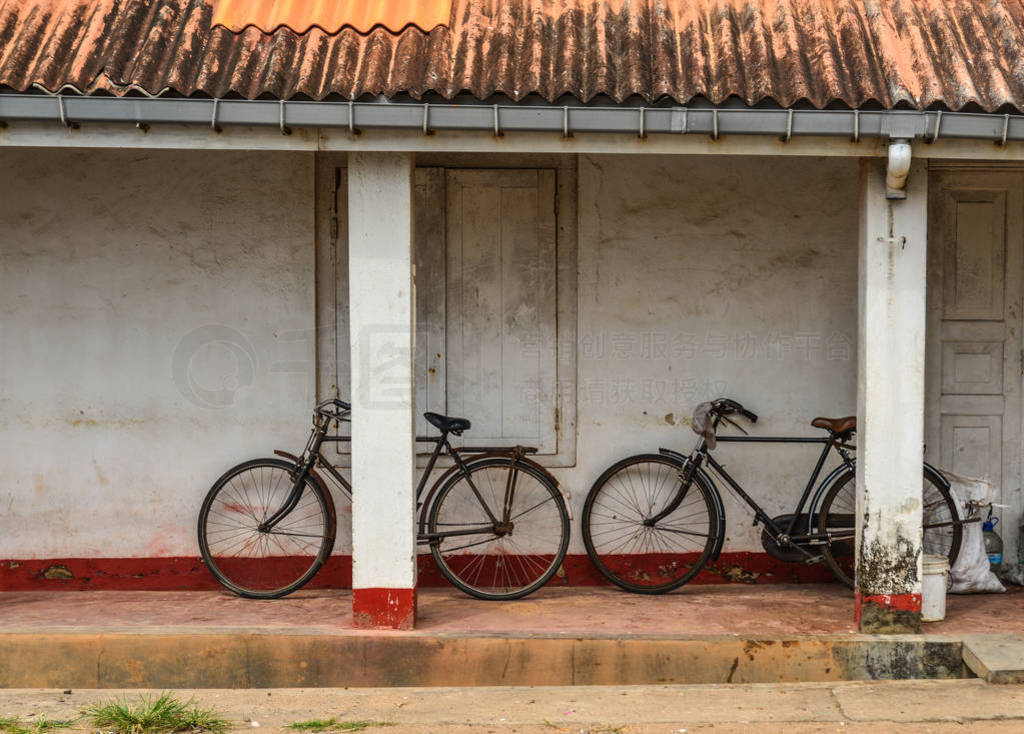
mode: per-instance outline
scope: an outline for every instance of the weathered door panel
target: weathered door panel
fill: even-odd
[[[557,307],[556,290],[555,175],[553,170],[448,170],[447,175],[447,290],[448,405],[451,412],[472,418],[474,425],[468,440],[474,443],[526,443],[536,445],[546,454],[556,451],[556,357],[554,340]]]
[[[1024,173],[1001,171],[933,170],[930,180],[928,356],[926,386],[926,418],[927,458],[942,468],[962,475],[987,478],[997,487],[998,501],[1013,505],[1006,518],[1015,520],[1020,516],[1021,370],[1020,310],[1021,298],[1021,262],[1024,245]],[[1005,523],[1004,538],[1016,545],[1016,533]]]

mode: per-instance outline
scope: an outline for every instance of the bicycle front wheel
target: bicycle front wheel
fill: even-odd
[[[711,557],[719,537],[721,520],[712,492],[699,475],[695,475],[676,509],[653,525],[646,523],[670,504],[682,490],[681,466],[679,462],[661,455],[647,454],[624,458],[604,472],[588,493],[583,510],[583,539],[589,557],[604,577],[625,590],[650,594],[663,593],[685,584],[699,572]]]
[[[207,495],[199,514],[198,535],[201,554],[205,564],[223,586],[242,597],[267,599],[281,597],[298,589],[308,582],[330,556],[335,537],[336,519],[333,502],[310,476],[305,478],[300,498],[296,507],[273,528],[263,533],[258,526],[285,504],[294,484],[296,469],[293,463],[276,459],[259,459],[246,462],[229,470],[216,482]]]
[[[477,598],[489,600],[506,600],[520,598],[534,592],[548,582],[563,563],[569,540],[569,521],[563,498],[552,478],[531,464],[504,458],[491,458],[469,463],[467,472],[460,472],[451,477],[440,490],[430,509],[427,528],[433,557],[443,575],[460,590]],[[509,520],[504,523],[503,511],[506,488],[512,478]]]
[[[819,530],[829,538],[823,547],[825,561],[836,577],[849,588],[854,588],[856,561],[855,549],[856,485],[855,474],[852,470],[845,473],[836,481],[823,500],[819,517]],[[959,554],[962,537],[962,529],[954,499],[935,472],[926,466],[923,472],[922,501],[923,554],[947,557],[951,567]]]

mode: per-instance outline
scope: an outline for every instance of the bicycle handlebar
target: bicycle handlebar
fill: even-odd
[[[341,419],[344,413],[351,410],[351,404],[336,398],[332,398],[322,402],[316,406],[315,413],[330,419]],[[339,410],[336,412],[332,412],[326,409],[333,406]]]
[[[741,404],[734,400],[727,398],[720,398],[713,403],[720,415],[727,415],[731,413],[737,413],[748,419],[750,422],[755,423],[758,421],[758,416],[745,408]]]

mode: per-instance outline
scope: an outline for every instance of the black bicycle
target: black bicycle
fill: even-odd
[[[470,420],[427,412],[423,415],[441,434],[416,440],[435,444],[416,491],[419,510],[417,543],[427,545],[441,572],[452,584],[471,596],[491,600],[516,599],[532,593],[549,581],[563,562],[569,539],[569,513],[556,479],[527,455],[537,452],[534,447],[452,447],[448,437],[470,429]],[[299,456],[276,450],[278,457],[247,461],[225,472],[208,492],[199,514],[198,535],[202,558],[221,585],[246,598],[279,598],[300,588],[313,577],[330,556],[335,540],[337,516],[331,493],[320,470],[324,471],[351,501],[352,485],[321,452],[322,445],[351,439],[330,431],[350,419],[350,404],[334,398],[317,405],[308,444]],[[443,452],[453,461],[422,497],[429,477]]]
[[[856,417],[814,419],[810,425],[826,430],[825,436],[797,437],[716,436],[722,422],[741,428],[729,417],[737,414],[754,423],[758,417],[734,400],[722,398],[696,407],[692,427],[700,436],[689,457],[669,449],[625,458],[604,471],[590,490],[583,509],[583,539],[589,557],[605,578],[626,590],[642,593],[664,593],[691,581],[710,560],[718,559],[725,536],[725,514],[720,494],[706,466],[750,506],[762,527],[761,542],[766,551],[783,562],[826,563],[838,579],[852,589],[854,581],[856,492],[854,447],[851,442],[856,430]],[[711,454],[717,442],[822,443],[823,449],[793,512],[771,518]],[[960,550],[963,526],[946,478],[925,462],[923,470],[924,553],[946,556],[952,566]],[[839,455],[840,464],[818,484],[823,467],[833,450]]]

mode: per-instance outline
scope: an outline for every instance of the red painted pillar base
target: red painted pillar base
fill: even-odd
[[[922,604],[921,595],[916,593],[896,594],[865,594],[858,589],[855,595],[855,621],[860,632],[874,634],[897,634],[920,633],[922,621]]]
[[[414,628],[416,620],[417,602],[416,589],[376,588],[355,588],[353,592],[353,623],[356,628],[365,629],[383,629],[410,630]]]

